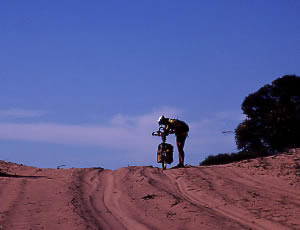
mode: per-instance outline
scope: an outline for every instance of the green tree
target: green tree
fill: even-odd
[[[268,152],[281,151],[287,148],[300,147],[300,77],[293,75],[286,75],[281,78],[274,80],[271,85],[267,84],[261,88],[256,92],[249,95],[245,98],[242,104],[243,113],[248,117],[243,122],[239,124],[235,130],[235,137],[238,149],[247,152],[255,152],[253,151]]]

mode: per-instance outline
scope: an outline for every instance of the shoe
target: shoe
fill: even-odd
[[[176,166],[172,167],[172,169],[180,168],[184,168],[184,165],[183,164],[179,164]]]

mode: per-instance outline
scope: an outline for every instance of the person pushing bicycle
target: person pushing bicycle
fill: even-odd
[[[159,117],[158,122],[159,126],[163,125],[165,126],[166,134],[167,135],[171,134],[175,134],[176,138],[176,143],[178,151],[179,161],[178,165],[173,168],[179,168],[184,167],[184,158],[185,156],[183,148],[184,148],[185,141],[188,135],[189,130],[189,126],[184,122],[180,120],[176,119],[167,118],[163,115]]]

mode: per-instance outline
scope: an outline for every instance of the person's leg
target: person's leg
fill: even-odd
[[[179,160],[179,164],[177,165],[184,166],[184,156],[185,158],[184,150],[183,150],[185,142],[186,136],[179,136],[178,138],[177,136],[176,145],[177,143],[178,152]]]

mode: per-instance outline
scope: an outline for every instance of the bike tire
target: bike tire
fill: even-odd
[[[163,150],[161,154],[161,158],[162,168],[164,171],[166,168],[166,153],[164,149]]]
[[[165,170],[166,170],[166,162],[162,161],[162,169]]]

